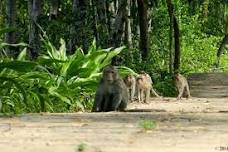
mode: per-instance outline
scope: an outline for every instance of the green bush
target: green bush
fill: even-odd
[[[26,49],[21,52],[16,60],[4,58],[1,59],[0,64],[0,81],[1,85],[0,96],[1,107],[0,108],[1,112],[6,113],[39,112],[43,111],[56,112],[72,112],[82,110],[82,111],[91,109],[94,93],[101,75],[102,68],[111,63],[111,59],[122,51],[125,47],[116,48],[102,49],[96,48],[94,41],[87,53],[85,55],[82,49],[78,48],[73,55],[67,55],[64,40],[60,40],[60,46],[58,50],[51,44],[47,37],[44,37],[43,41],[47,54],[41,55],[35,62],[26,60]],[[128,73],[133,71],[126,67],[118,67],[122,75],[126,75]]]

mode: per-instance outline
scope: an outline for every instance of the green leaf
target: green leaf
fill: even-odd
[[[45,72],[36,71],[32,72],[29,72],[24,74],[19,77],[24,80],[33,79],[39,78],[39,80],[47,80],[45,81],[50,80],[51,76],[47,73]]]
[[[95,89],[97,86],[98,82],[96,78],[94,77],[92,78],[78,78],[72,82],[70,82],[69,87],[72,88],[78,88],[76,87],[86,88]]]
[[[59,49],[59,57],[60,59],[65,61],[66,59],[67,61],[66,50],[65,41],[62,39],[60,39],[60,43],[61,45]]]
[[[0,35],[10,32],[14,32],[17,31],[17,28],[14,28],[10,27],[12,28],[6,28],[0,29]]]
[[[117,68],[122,78],[123,77],[124,77],[129,74],[132,74],[136,76],[139,75],[131,69],[125,66],[118,66]]]
[[[12,44],[6,43],[2,43],[1,42],[0,47],[10,46],[15,47],[21,46],[26,47],[30,46],[28,44],[21,42],[22,43]]]
[[[30,71],[35,68],[38,64],[34,62],[28,61],[11,61],[7,62],[4,62],[0,63],[0,71],[1,71],[5,68],[11,69],[19,72],[26,72]]]
[[[96,51],[97,50],[96,45],[96,39],[94,37],[92,44],[89,49],[88,52],[88,54],[90,54]]]
[[[71,105],[71,101],[66,97],[62,95],[58,92],[57,93],[57,88],[55,87],[50,87],[48,90],[49,93],[53,96],[57,97],[62,101],[70,105]]]
[[[105,58],[101,64],[101,66],[102,68],[110,64],[113,57],[118,55],[124,48],[125,50],[125,48],[123,45],[122,47],[116,48],[108,52],[107,56]]]
[[[59,59],[45,58],[44,56],[39,58],[38,58],[37,62],[42,65],[44,66],[45,65],[49,66],[53,64],[54,63],[58,64],[59,63],[64,63],[67,61],[57,60]]]
[[[27,104],[27,98],[25,90],[23,88],[15,79],[7,77],[2,77],[1,75],[0,80],[7,81],[8,81],[14,84],[16,88],[18,88],[22,94],[23,96],[24,101],[23,99],[24,102],[26,106]]]
[[[24,48],[20,53],[17,58],[17,60],[22,61],[24,61],[26,58],[27,52],[27,48]]]

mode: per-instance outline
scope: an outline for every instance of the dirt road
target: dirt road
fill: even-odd
[[[159,98],[157,99],[151,99],[151,104],[143,104],[133,103],[128,106],[129,111],[145,111],[143,112],[127,112],[89,113],[57,114],[29,114],[8,118],[0,117],[0,152],[76,152],[80,151],[85,152],[149,152],[153,151],[158,152],[211,152],[228,151],[228,99],[201,99],[195,98],[188,100],[177,101],[173,98]]]

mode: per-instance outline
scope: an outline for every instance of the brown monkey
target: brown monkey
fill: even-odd
[[[136,81],[137,87],[137,94],[138,100],[139,102],[143,102],[144,100],[144,96],[146,96],[145,101],[147,103],[149,99],[150,94],[151,84],[146,76],[147,75],[141,74],[137,77]]]
[[[160,97],[153,88],[153,82],[149,74],[148,74],[143,71],[141,72],[144,73],[148,79],[149,83],[151,83],[151,90],[153,94],[157,97]]]
[[[136,82],[137,90],[137,94],[139,102],[142,102],[144,99],[143,99],[145,94],[146,97],[145,100],[146,104],[149,100],[150,95],[150,91],[152,91],[152,92],[155,96],[159,97],[159,96],[155,91],[152,86],[153,83],[151,77],[149,76],[150,75],[144,72],[141,72],[137,78]]]
[[[188,82],[186,78],[182,75],[178,73],[176,74],[175,75],[175,84],[177,88],[179,94],[178,95],[177,99],[182,99],[180,98],[185,97],[187,98],[191,97],[190,94],[190,92]]]
[[[128,95],[127,88],[123,80],[120,78],[116,68],[115,67],[110,65],[110,66],[105,67],[103,71],[103,75],[96,92],[95,99],[92,111],[95,112],[101,112],[114,111],[118,110],[123,111],[126,109],[128,101]]]
[[[134,75],[127,75],[124,79],[124,81],[127,87],[128,91],[128,95],[131,101],[133,101],[134,95],[135,95],[136,85],[136,79]]]

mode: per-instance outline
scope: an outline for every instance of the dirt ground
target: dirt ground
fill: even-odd
[[[51,114],[52,113],[32,114],[27,114],[8,118],[4,117],[0,117],[0,152],[89,152],[176,152],[211,152],[228,151],[228,98],[218,99],[194,98],[187,100],[178,101],[174,98],[152,98],[150,104],[131,103],[128,107],[128,112],[89,113]],[[150,127],[142,126],[148,122],[155,124],[155,127]]]

